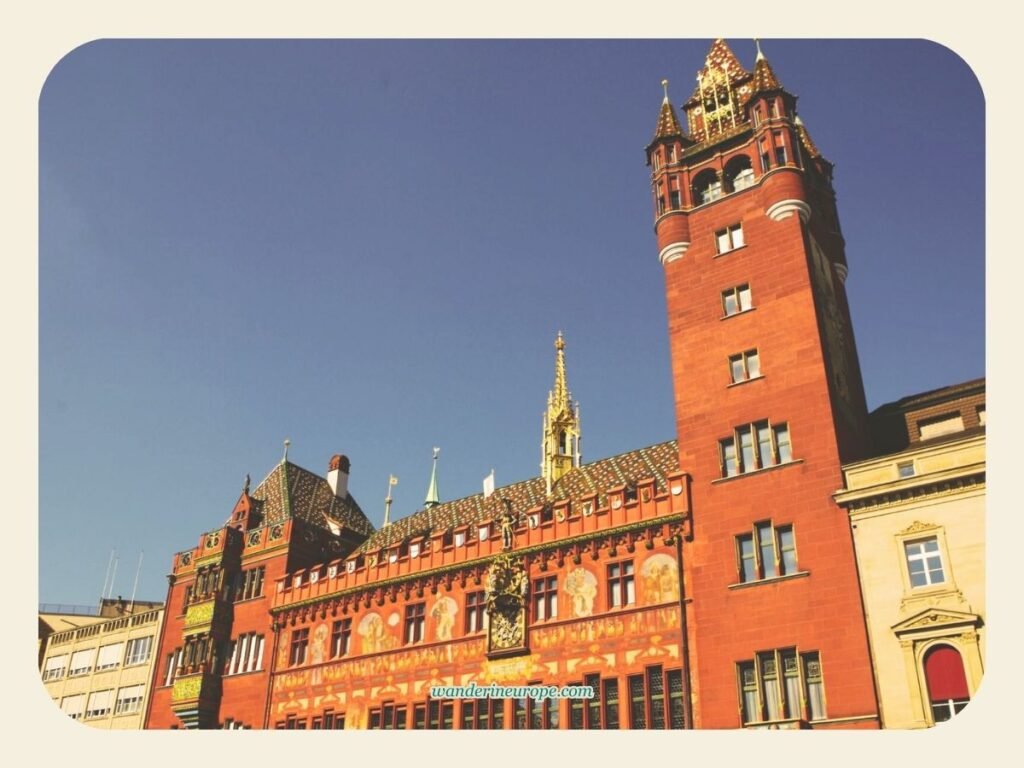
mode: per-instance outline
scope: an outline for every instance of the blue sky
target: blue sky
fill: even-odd
[[[40,600],[88,604],[98,598],[111,549],[120,559],[114,593],[130,594],[138,553],[146,551],[137,596],[162,600],[171,556],[224,522],[248,472],[258,483],[280,458],[287,437],[291,460],[322,475],[333,452],[352,459],[351,490],[375,524],[380,521],[389,472],[398,476],[393,517],[415,512],[425,496],[433,445],[442,447],[438,478],[442,500],[473,494],[493,466],[500,486],[538,473],[541,413],[553,378],[554,335],[566,333],[569,383],[582,408],[584,459],[595,459],[674,437],[663,280],[657,260],[644,147],[652,136],[665,76],[676,107],[688,97],[710,41],[136,41],[95,42],[73,51],[54,68],[40,98]],[[924,41],[764,41],[761,45],[819,147],[832,162],[850,273],[847,287],[870,406],[984,374],[984,102],[969,67],[946,48]],[[753,66],[754,42],[729,40],[743,64]]]

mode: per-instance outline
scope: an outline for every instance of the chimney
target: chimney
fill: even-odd
[[[350,468],[350,461],[345,455],[335,455],[330,459],[327,481],[336,497],[344,499],[348,497],[348,484]]]

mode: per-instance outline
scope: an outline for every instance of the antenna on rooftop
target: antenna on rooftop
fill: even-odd
[[[101,590],[101,600],[105,598],[107,594],[108,586],[111,576],[111,568],[114,562],[116,550],[112,549],[108,561],[108,565],[105,574],[104,584]]]
[[[117,567],[119,559],[116,555],[113,560],[113,569],[111,573],[110,580],[107,592],[104,598],[109,599],[113,592],[113,588],[115,581]]]
[[[140,551],[140,555],[132,591],[131,598],[129,603],[128,612],[132,614],[134,607],[134,603],[143,557],[145,551]]]

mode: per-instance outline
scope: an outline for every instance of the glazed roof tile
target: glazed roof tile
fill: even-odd
[[[337,497],[325,479],[288,461],[282,461],[271,472],[250,494],[254,502],[254,510],[261,515],[264,523],[281,522],[290,518],[298,518],[322,528],[328,528],[328,518],[339,522],[363,536],[372,534],[375,530],[351,494],[343,499]]]
[[[628,484],[653,477],[659,489],[667,489],[667,476],[679,470],[677,442],[673,440],[603,459],[572,469],[553,485],[551,498],[547,497],[544,478],[538,477],[499,488],[487,499],[482,493],[437,505],[417,512],[377,531],[357,549],[356,553],[369,552],[436,531],[496,519],[503,508],[502,498],[512,502],[512,513],[518,515],[536,507],[569,499],[574,500],[598,494],[598,507],[606,504],[605,493],[609,488]]]
[[[673,136],[683,136],[682,128],[677,116],[670,102],[666,99],[662,104],[657,123],[655,135],[655,139],[658,139]]]

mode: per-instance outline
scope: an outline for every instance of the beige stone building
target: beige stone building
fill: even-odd
[[[164,613],[162,603],[141,603],[127,604],[123,601],[104,600],[93,615],[55,611],[40,611],[40,668],[43,684],[55,704],[70,717],[100,729],[138,729],[142,726],[154,665],[156,643]]]
[[[985,573],[984,516],[985,494],[985,380],[981,379],[906,398],[882,407],[872,414],[877,443],[884,455],[843,466],[846,486],[835,498],[849,512],[873,657],[883,723],[886,728],[922,728],[949,719],[966,706],[982,682],[985,653]]]

